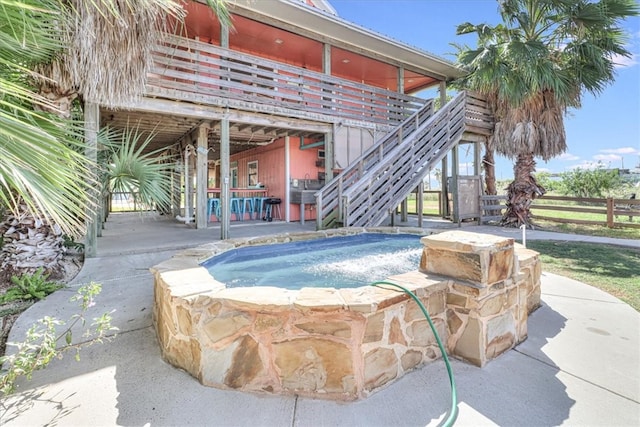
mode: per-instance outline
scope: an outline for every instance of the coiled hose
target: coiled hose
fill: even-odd
[[[386,281],[378,281],[371,284],[371,286],[381,287],[381,285],[386,285],[394,287],[401,290],[411,297],[418,305],[427,320],[434,335],[446,366],[447,371],[450,384],[451,394],[451,406],[449,411],[449,415],[442,425],[446,427],[452,426],[456,419],[458,414],[457,399],[457,392],[453,373],[447,354],[440,337],[432,321],[426,308],[413,292],[400,285]]]

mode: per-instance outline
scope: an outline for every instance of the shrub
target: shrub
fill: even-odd
[[[49,275],[43,273],[44,269],[40,268],[32,274],[24,274],[20,276],[12,276],[11,281],[14,286],[8,289],[4,295],[0,296],[0,303],[4,303],[19,300],[27,300],[34,299],[39,300],[45,298],[46,296],[65,286],[53,281],[47,281]]]
[[[40,319],[30,327],[26,334],[25,341],[17,343],[7,343],[7,346],[17,347],[17,351],[13,354],[0,357],[0,367],[5,367],[0,372],[0,393],[7,395],[15,391],[15,381],[22,376],[30,379],[35,371],[45,368],[56,357],[61,358],[65,352],[74,349],[76,360],[79,360],[80,344],[73,345],[72,328],[79,322],[83,329],[82,337],[86,340],[82,345],[88,345],[110,339],[107,334],[118,329],[111,326],[111,313],[106,313],[92,321],[88,326],[85,316],[87,310],[94,305],[94,297],[100,293],[101,285],[92,282],[88,285],[81,287],[70,301],[79,303],[80,312],[70,317],[66,322],[49,316]],[[60,327],[66,327],[61,333],[57,332]],[[58,343],[62,343],[62,347],[58,349]]]
[[[600,163],[596,169],[585,169],[577,168],[569,172],[566,172],[561,175],[562,181],[562,192],[567,195],[571,195],[577,197],[592,198],[600,198],[605,197],[605,193],[609,193],[620,185],[620,177],[617,169],[609,170],[605,169]]]

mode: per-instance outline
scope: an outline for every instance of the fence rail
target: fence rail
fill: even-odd
[[[545,196],[533,201],[531,208],[532,218],[561,223],[605,226],[610,228],[619,227],[640,228],[640,223],[635,223],[634,219],[640,216],[640,200],[632,199],[606,198],[584,198],[557,196]],[[492,221],[499,221],[502,217],[503,212],[506,208],[506,196],[481,196],[481,223],[486,223]],[[562,218],[557,216],[536,214],[535,211],[543,211],[577,213],[582,213],[601,216],[601,219]],[[559,204],[550,204],[546,202],[562,202]]]

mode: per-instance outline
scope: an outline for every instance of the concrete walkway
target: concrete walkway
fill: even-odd
[[[214,226],[207,230],[188,229],[169,218],[143,217],[132,221],[130,215],[112,215],[98,243],[98,257],[87,261],[70,288],[56,292],[24,313],[14,327],[9,340],[19,341],[33,321],[47,315],[66,319],[75,309],[68,299],[81,284],[96,281],[102,283],[104,289],[90,315],[95,316],[114,309],[113,322],[121,331],[113,341],[83,348],[79,363],[70,354],[34,375],[32,381],[20,381],[18,393],[4,400],[0,409],[0,425],[80,425],[84,426],[135,425],[286,426],[412,426],[435,425],[447,415],[450,392],[444,364],[439,361],[410,373],[367,399],[348,404],[301,398],[239,393],[204,387],[187,374],[170,366],[161,359],[151,320],[153,285],[149,267],[170,257],[179,249],[219,239],[219,229]],[[572,280],[544,272],[542,284],[543,306],[529,318],[529,338],[515,349],[495,360],[482,369],[453,360],[459,400],[459,414],[456,425],[533,425],[595,425],[637,426],[640,419],[640,313],[608,294]],[[312,230],[315,224],[248,222],[232,226],[231,235],[235,237]],[[606,242],[596,238],[534,231],[528,233],[527,239],[584,240]],[[521,231],[465,225],[465,230],[510,236],[520,240]],[[438,221],[426,224],[426,231],[452,226]],[[640,246],[640,242],[605,239],[607,243]]]

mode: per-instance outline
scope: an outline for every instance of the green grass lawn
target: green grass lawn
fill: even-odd
[[[423,202],[423,215],[440,215],[440,210],[437,198],[433,199],[429,199],[425,198]],[[417,213],[417,200],[414,198],[409,198],[407,204],[408,212],[413,213]]]
[[[540,219],[536,219],[533,221],[536,228],[541,230],[575,234],[626,239],[640,239],[640,228],[635,228],[623,227],[609,228],[605,226],[577,224],[559,223]]]
[[[560,242],[531,240],[527,242],[527,247],[539,252],[543,266],[543,270],[571,278],[598,288],[626,302],[640,312],[640,249],[620,247],[611,245],[595,244],[579,242]]]

